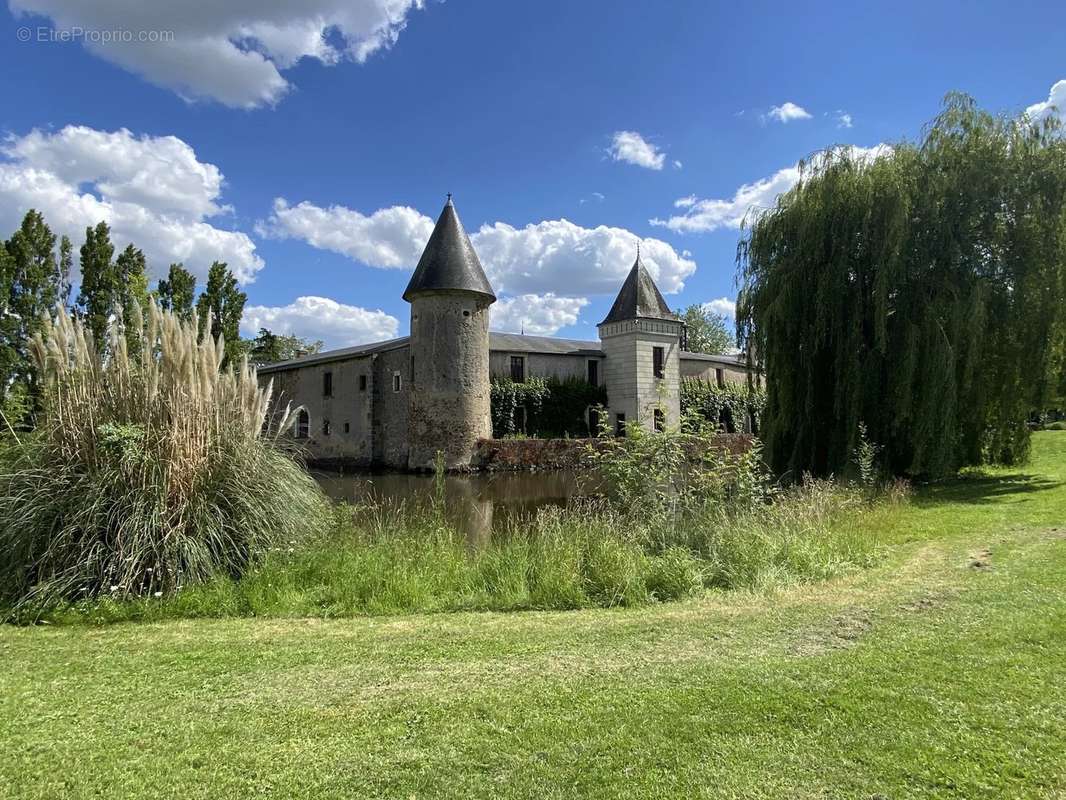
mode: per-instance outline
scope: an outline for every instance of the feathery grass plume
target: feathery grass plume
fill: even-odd
[[[238,576],[275,542],[300,539],[321,529],[328,517],[328,505],[315,483],[282,448],[278,438],[295,419],[288,408],[275,421],[267,417],[272,386],[259,387],[254,369],[244,363],[233,369],[221,369],[224,351],[222,339],[198,341],[198,324],[149,306],[146,319],[134,308],[125,327],[118,315],[108,325],[106,352],[95,346],[88,327],[61,310],[33,340],[33,352],[42,376],[42,406],[36,431],[15,447],[0,477],[0,597],[33,609],[72,599],[164,594],[218,576]]]

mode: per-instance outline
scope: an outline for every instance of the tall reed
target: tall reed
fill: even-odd
[[[125,326],[118,317],[109,326],[106,346],[98,347],[87,327],[61,310],[34,340],[33,351],[41,377],[42,395],[36,430],[14,448],[0,477],[0,591],[8,601],[39,604],[89,597],[160,594],[222,574],[236,576],[276,541],[293,540],[321,528],[328,516],[327,504],[312,479],[279,446],[278,436],[293,422],[290,410],[268,420],[271,386],[260,387],[251,366],[223,369],[224,342],[199,336],[197,320],[186,322],[152,304],[145,320],[136,308]]]

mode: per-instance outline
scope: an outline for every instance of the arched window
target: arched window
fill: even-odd
[[[300,409],[297,415],[297,419],[295,427],[295,437],[299,439],[304,439],[309,438],[310,422],[309,412],[305,409]]]

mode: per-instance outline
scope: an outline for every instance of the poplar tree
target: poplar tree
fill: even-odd
[[[72,244],[68,236],[63,235],[60,241],[58,271],[58,282],[59,302],[65,309],[69,305],[72,288],[70,278],[73,264],[72,251]]]
[[[186,270],[181,263],[175,263],[170,265],[167,278],[159,280],[156,293],[161,307],[165,310],[171,310],[184,320],[190,320],[194,312],[195,291],[196,277]]]
[[[197,302],[197,312],[202,324],[201,339],[205,333],[216,339],[221,335],[224,339],[226,358],[226,363],[232,364],[238,362],[243,354],[244,347],[239,336],[239,328],[247,296],[238,287],[237,281],[225,262],[215,262],[211,266],[205,288]]]
[[[87,227],[85,242],[80,249],[81,283],[77,303],[78,309],[92,334],[97,347],[104,347],[108,320],[121,297],[117,270],[113,261],[114,247],[110,239],[110,227],[102,220],[96,227]]]
[[[0,380],[4,389],[13,381],[32,382],[33,369],[29,353],[29,345],[34,334],[42,328],[44,319],[53,312],[60,295],[59,265],[56,258],[56,238],[40,213],[31,209],[25,216],[19,228],[4,245],[4,263],[0,268],[0,285],[5,297],[0,322],[0,346],[3,350]]]
[[[761,430],[773,468],[797,477],[806,471],[824,475],[846,471],[856,449],[860,422],[880,451],[883,466],[893,473],[935,478],[983,461],[1018,462],[1029,454],[1029,413],[1047,406],[1061,386],[1066,272],[1066,145],[1054,121],[1037,122],[984,113],[966,96],[953,93],[918,144],[902,143],[877,159],[857,157],[849,148],[835,148],[802,165],[800,182],[748,225],[737,250],[742,285],[737,318],[744,344],[758,354],[767,375],[768,399]]]

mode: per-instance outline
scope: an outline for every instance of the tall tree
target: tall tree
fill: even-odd
[[[71,290],[71,275],[73,262],[72,253],[72,244],[68,236],[63,235],[60,241],[58,271],[58,280],[59,302],[65,308],[69,306]]]
[[[686,324],[686,347],[689,352],[712,354],[722,354],[736,351],[736,335],[731,330],[724,316],[713,312],[698,303],[687,307],[680,312],[681,321]]]
[[[110,239],[110,227],[103,220],[95,227],[86,228],[86,239],[80,250],[81,262],[81,284],[77,302],[80,313],[84,318],[98,348],[104,346],[108,320],[121,297],[117,270],[113,261],[114,247]]]
[[[245,343],[250,363],[259,366],[289,360],[302,355],[319,353],[325,344],[319,340],[309,340],[293,335],[282,335],[276,334],[265,328],[260,328],[256,337]]]
[[[195,287],[196,281],[195,276],[186,270],[181,263],[174,263],[170,265],[167,278],[158,281],[157,295],[161,307],[165,310],[171,310],[184,320],[191,320],[194,311]]]
[[[119,301],[126,329],[127,344],[132,348],[138,347],[141,340],[141,332],[135,327],[143,318],[149,299],[147,268],[144,254],[131,243],[120,254],[114,263],[119,289]]]
[[[34,334],[41,329],[43,319],[53,312],[60,295],[59,267],[56,258],[56,238],[38,211],[30,210],[25,216],[19,228],[4,245],[6,263],[1,268],[0,284],[5,288],[7,301],[0,324],[0,338],[4,352],[2,384],[5,388],[14,380],[26,382],[32,379],[33,368],[29,354],[29,344]]]
[[[239,334],[240,323],[247,297],[239,288],[235,276],[230,272],[226,263],[216,261],[211,266],[205,288],[197,302],[197,312],[202,324],[201,336],[206,332],[213,338],[223,337],[227,363],[237,363],[243,354],[243,346]]]
[[[950,94],[941,113],[917,145],[902,143],[874,160],[842,147],[804,164],[800,182],[767,211],[757,216],[738,247],[743,286],[737,313],[743,338],[759,353],[768,378],[768,401],[762,428],[770,460],[779,471],[841,473],[854,453],[860,421],[881,448],[885,466],[895,473],[935,477],[984,460],[1017,462],[1028,454],[1027,416],[1051,399],[1060,368],[1054,344],[1062,341],[1066,292],[1066,143],[1053,120],[1037,125],[1024,118],[999,117],[980,111],[969,97]]]

